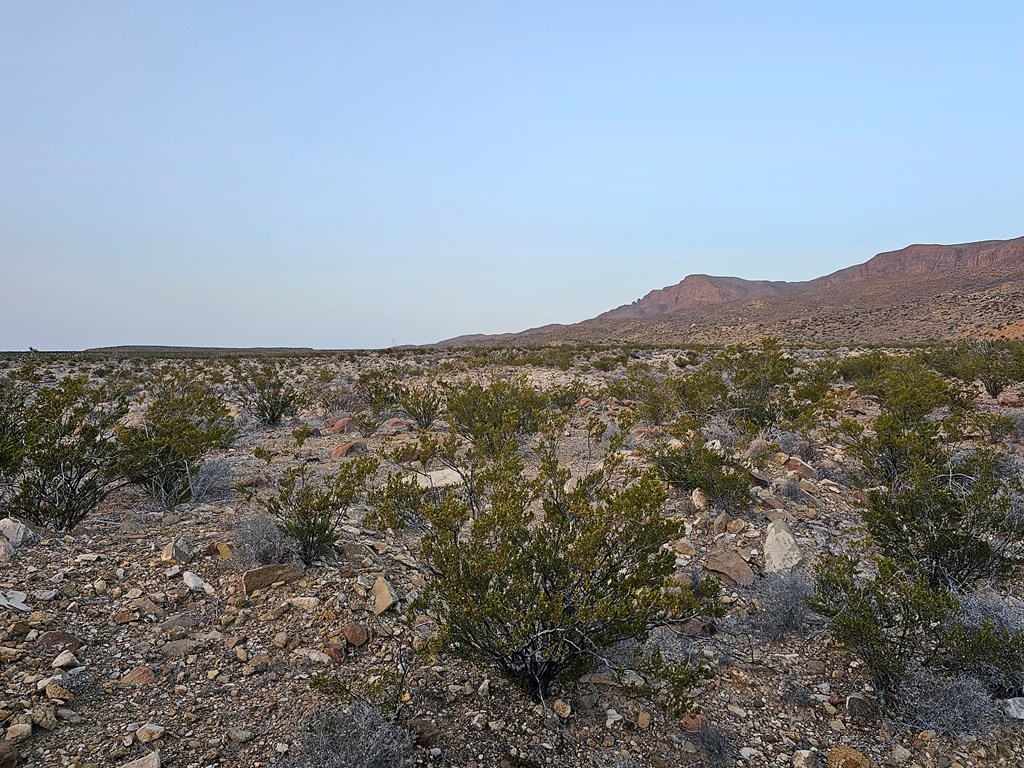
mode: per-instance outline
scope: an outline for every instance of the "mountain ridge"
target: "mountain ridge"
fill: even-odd
[[[543,326],[509,334],[460,336],[439,343],[450,347],[459,345],[586,342],[699,343],[733,343],[755,340],[766,335],[797,336],[791,340],[807,343],[899,343],[970,337],[1020,337],[1024,326],[1024,236],[1007,240],[989,240],[952,245],[918,244],[879,253],[866,261],[807,281],[789,282],[694,274],[673,285],[650,291],[639,299],[574,324]]]

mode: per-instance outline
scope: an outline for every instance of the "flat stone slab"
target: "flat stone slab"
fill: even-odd
[[[722,574],[738,584],[749,587],[754,581],[754,572],[738,553],[731,551],[716,551],[709,555],[706,568],[711,571]]]
[[[278,564],[264,566],[247,571],[242,576],[242,584],[246,595],[250,595],[257,590],[264,589],[278,582],[293,582],[301,579],[304,573],[303,569],[293,564]]]

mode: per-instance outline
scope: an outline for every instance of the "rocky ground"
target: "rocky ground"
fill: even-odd
[[[704,499],[673,496],[669,508],[688,522],[688,536],[674,545],[681,575],[708,569],[722,578],[728,614],[723,620],[693,622],[656,639],[705,660],[716,674],[693,693],[701,714],[671,719],[655,703],[630,698],[599,674],[558,692],[558,698],[538,705],[492,672],[444,657],[412,656],[432,630],[431,620],[408,609],[426,582],[415,533],[382,534],[359,524],[365,509],[352,508],[338,542],[338,561],[311,566],[246,564],[240,554],[239,521],[252,514],[251,504],[235,492],[211,502],[163,511],[128,491],[110,500],[70,536],[43,538],[8,521],[5,532],[12,543],[0,577],[0,766],[274,766],[290,754],[303,719],[324,696],[323,680],[336,680],[356,690],[407,663],[410,670],[403,716],[418,737],[417,760],[423,766],[674,766],[701,765],[943,768],[1024,764],[1024,740],[1017,722],[1008,719],[985,737],[956,741],[879,720],[861,667],[812,621],[799,633],[771,642],[758,627],[765,570],[806,569],[818,554],[854,546],[859,523],[856,491],[845,483],[841,450],[827,445],[749,458],[756,505],[736,517],[707,508]],[[257,488],[295,453],[294,422],[273,430],[253,430],[221,458],[232,465],[236,480]],[[411,425],[396,420],[367,440],[307,416],[313,431],[299,452],[327,469],[362,449],[379,454],[410,437]],[[588,462],[583,415],[568,429],[563,450],[581,468]],[[583,407],[608,418],[624,406],[610,399]],[[866,419],[871,406],[851,399],[846,413]],[[269,466],[251,456],[256,444],[277,454]],[[1011,398],[984,406],[1017,413]],[[634,447],[653,436],[641,428],[632,439]]]

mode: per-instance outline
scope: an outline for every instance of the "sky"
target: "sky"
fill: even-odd
[[[1024,236],[1024,45],[1024,4],[1017,2],[603,2],[599,0],[422,2],[143,0],[0,0],[0,349],[73,349],[120,344],[350,348],[427,343],[466,333],[503,332],[585,319],[697,272],[760,279],[809,279],[916,242],[954,243]]]

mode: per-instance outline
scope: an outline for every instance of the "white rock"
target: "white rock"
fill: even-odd
[[[769,525],[764,548],[765,570],[769,572],[788,571],[799,565],[803,558],[799,547],[788,524],[780,519],[773,522]]]
[[[306,611],[312,611],[317,609],[321,602],[319,598],[305,596],[291,597],[288,602],[292,607]]]
[[[1019,720],[1024,720],[1024,697],[1017,697],[1015,698],[1005,699],[1001,701],[1005,712],[1012,718]]]
[[[165,728],[159,725],[152,723],[146,723],[138,729],[135,733],[136,738],[143,743],[148,743],[162,737],[165,732]]]
[[[193,591],[203,591],[206,585],[203,579],[193,572],[189,571],[185,571],[183,574],[183,581],[188,588]]]
[[[0,607],[10,608],[27,612],[31,610],[28,605],[24,602],[27,597],[26,593],[14,590],[10,590],[6,592],[0,590]]]
[[[425,474],[416,476],[417,483],[420,487],[429,488],[437,488],[448,487],[461,484],[463,480],[461,475],[453,469],[442,469],[429,472]]]
[[[295,655],[305,658],[316,664],[327,665],[331,664],[332,660],[330,656],[323,652],[309,648],[299,648],[294,651]]]
[[[51,665],[53,669],[73,669],[81,666],[80,662],[71,651],[65,650],[58,655]]]

